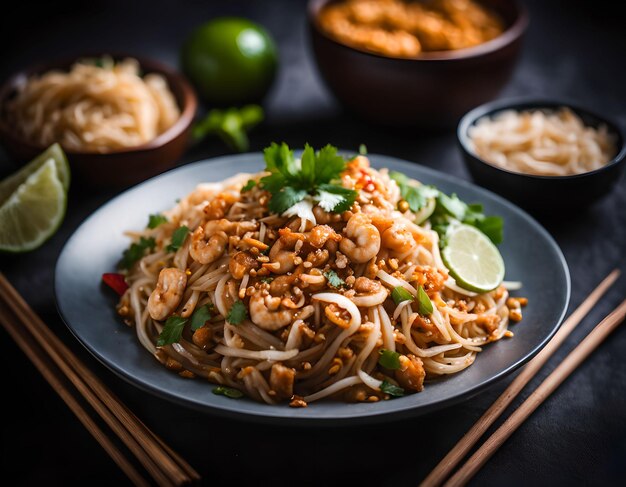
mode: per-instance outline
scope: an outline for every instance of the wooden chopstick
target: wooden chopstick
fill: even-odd
[[[102,418],[137,458],[159,485],[180,485],[201,479],[199,474],[185,461],[168,447],[135,416],[50,330],[9,283],[0,272],[0,296],[16,315],[38,343]]]
[[[451,478],[445,483],[445,487],[455,487],[464,486],[480,469],[497,450],[512,434],[558,387],[602,342],[613,330],[623,322],[626,315],[626,299],[619,306],[599,323],[587,336],[558,366],[542,383],[485,442]]]
[[[119,450],[89,415],[74,396],[63,379],[61,373],[27,334],[15,324],[16,319],[14,315],[10,315],[4,304],[0,304],[0,323],[49,384],[113,460],[135,485],[148,487],[149,484]]]
[[[527,384],[537,373],[599,300],[614,283],[620,275],[620,271],[616,268],[602,281],[564,322],[558,331],[545,347],[525,366],[514,380],[492,405],[468,431],[422,482],[420,487],[432,487],[441,485],[487,430],[498,418]]]

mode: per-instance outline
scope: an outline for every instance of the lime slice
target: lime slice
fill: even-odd
[[[58,176],[57,165],[53,159],[49,159],[40,168],[28,177],[0,207],[0,251],[15,252],[23,252],[35,249],[48,239],[59,227],[65,214],[67,199],[67,193]]]
[[[447,235],[447,243],[442,252],[442,257],[452,276],[456,280],[458,285],[466,289],[477,292],[488,292],[498,287],[504,278],[505,268],[504,262],[498,250],[488,237],[474,227],[464,224],[460,224],[451,228]]]
[[[70,178],[70,170],[66,156],[59,144],[55,143],[34,159],[15,173],[0,182],[0,204],[4,203],[15,191],[18,187],[26,181],[28,177],[42,167],[48,160],[52,159],[56,165],[57,175],[62,184],[65,191],[69,188]]]

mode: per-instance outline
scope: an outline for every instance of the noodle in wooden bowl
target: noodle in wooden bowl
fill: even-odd
[[[130,55],[86,55],[66,61],[55,62],[25,70],[11,77],[0,89],[0,136],[9,153],[17,160],[28,160],[52,142],[59,142],[65,150],[79,180],[95,186],[123,186],[137,182],[171,167],[185,150],[191,125],[197,106],[196,96],[188,82],[174,70],[154,61]]]

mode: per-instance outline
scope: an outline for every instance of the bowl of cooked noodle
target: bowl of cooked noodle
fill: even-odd
[[[483,105],[465,115],[458,126],[457,137],[464,160],[474,180],[480,184],[535,212],[559,214],[562,210],[585,208],[609,194],[622,175],[626,164],[625,137],[617,124],[604,117],[566,102],[527,99],[523,100],[501,100]]]
[[[187,81],[176,71],[160,63],[139,57],[120,55],[88,55],[64,61],[53,62],[21,71],[8,79],[0,89],[0,140],[11,156],[20,161],[29,160],[53,143],[59,143],[67,154],[74,173],[80,181],[93,186],[126,186],[169,169],[184,152],[197,105],[196,95]]]

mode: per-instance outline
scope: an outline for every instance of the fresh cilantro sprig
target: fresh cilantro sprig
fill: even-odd
[[[168,317],[162,330],[157,340],[157,346],[161,347],[167,345],[180,342],[185,325],[189,322],[189,318],[184,318],[178,315],[173,315]],[[191,330],[194,331],[201,327],[212,317],[208,306],[205,305],[195,310],[190,319],[191,323],[190,324]]]
[[[245,305],[242,300],[235,301],[230,310],[226,319],[227,322],[234,325],[238,325],[246,319],[248,315],[248,312]]]
[[[152,237],[146,238],[141,236],[139,241],[132,243],[128,249],[124,251],[120,264],[120,267],[124,269],[131,269],[134,264],[144,256],[147,250],[154,250],[156,243],[155,239]]]
[[[346,162],[343,157],[338,154],[335,147],[328,145],[316,152],[310,145],[306,144],[300,159],[296,159],[293,153],[285,143],[279,144],[273,143],[264,152],[266,166],[265,170],[271,173],[260,180],[261,187],[271,193],[271,198],[269,204],[270,211],[281,214],[298,203],[308,198],[311,202],[319,204],[325,211],[334,212],[343,212],[350,208],[356,199],[357,192],[342,186],[337,182],[346,166]]]
[[[418,212],[426,207],[430,200],[434,199],[435,203],[432,213],[429,217],[434,229],[440,234],[442,247],[445,243],[445,236],[450,225],[457,221],[476,227],[496,244],[502,243],[503,237],[503,221],[501,217],[495,216],[485,216],[483,206],[479,204],[468,204],[463,201],[455,194],[449,196],[432,186],[423,185],[419,186],[412,185],[409,178],[400,172],[392,171],[389,176],[399,185],[402,198],[406,201],[413,212]]]

